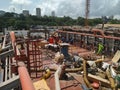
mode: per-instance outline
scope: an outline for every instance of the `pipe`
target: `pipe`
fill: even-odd
[[[60,88],[60,84],[59,77],[62,70],[61,66],[62,67],[61,65],[60,65],[54,75],[55,77],[55,90],[62,90]]]
[[[16,40],[14,31],[11,31],[10,34],[11,39],[12,43],[15,43]]]
[[[111,75],[109,68],[107,68],[106,72],[108,79],[109,79],[112,90],[116,90],[116,87],[115,82]]]
[[[87,78],[88,72],[87,74],[86,65],[87,61],[85,60],[83,60],[83,70],[84,72],[83,77],[84,81],[88,87],[88,88],[92,88]]]
[[[103,62],[103,59],[98,59],[94,62],[96,63],[100,63]]]
[[[56,32],[61,33],[65,33],[74,34],[87,36],[91,36],[101,38],[111,39],[120,40],[120,38],[119,37],[107,36],[105,34],[104,38],[102,35],[97,35],[85,33],[82,33],[78,32],[80,33],[76,32],[64,31],[59,30],[59,31]]]
[[[65,72],[76,72],[84,70],[83,69],[83,67],[79,67],[81,68],[73,68],[69,69],[67,68],[66,67]],[[50,71],[58,71],[56,69],[50,68],[49,67]],[[44,72],[46,70],[42,69],[39,69],[38,72]],[[34,70],[33,69],[33,71],[34,71]]]
[[[64,63],[62,64],[64,65],[59,66],[59,67],[55,73],[55,87],[56,89],[54,90],[61,90],[60,87],[59,77],[60,78],[62,78],[62,76],[65,71],[65,70],[69,72],[70,71],[75,71],[73,72],[78,71],[79,71],[83,68],[82,67],[73,69],[65,69],[66,67]]]
[[[27,70],[25,66],[20,66],[22,67],[18,67],[18,71],[19,75],[22,88],[22,90],[35,90],[35,89],[32,82]]]
[[[65,72],[76,72],[84,70],[83,69],[82,65],[80,68],[75,68],[69,69],[65,69]]]

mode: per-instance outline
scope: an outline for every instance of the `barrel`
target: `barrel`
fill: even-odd
[[[62,52],[64,56],[67,57],[68,57],[69,53],[68,55],[68,47],[69,46],[65,45],[61,47],[61,54]]]

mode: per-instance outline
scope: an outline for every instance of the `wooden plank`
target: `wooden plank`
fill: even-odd
[[[117,51],[112,59],[112,62],[117,63],[119,61],[120,57],[120,50],[117,50]]]
[[[45,80],[43,79],[41,80],[40,80],[36,82],[33,83],[33,84],[35,88],[35,90],[43,90],[41,89],[46,90],[50,90],[50,89],[47,84]]]
[[[88,80],[93,81],[100,81],[101,83],[101,85],[105,86],[110,87],[110,82],[109,81],[98,76],[92,75],[93,74],[88,74]]]

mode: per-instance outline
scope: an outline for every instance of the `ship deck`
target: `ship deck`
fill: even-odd
[[[61,67],[62,64],[60,63],[56,63],[54,58],[55,58],[56,51],[52,51],[47,48],[47,49],[41,46],[39,47],[40,44],[39,41],[35,40],[30,40],[32,39],[26,40],[29,42],[18,43],[16,45],[15,38],[15,34],[12,40],[13,49],[12,47],[12,54],[11,51],[11,47],[7,50],[10,51],[8,54],[10,58],[7,57],[5,53],[5,56],[9,59],[6,59],[7,62],[7,60],[11,61],[12,60],[12,63],[17,64],[18,73],[17,70],[15,72],[10,69],[12,68],[10,67],[5,69],[7,73],[7,70],[8,72],[8,69],[12,71],[9,71],[8,73],[14,73],[17,75],[21,76],[20,77],[21,86],[25,84],[27,85],[23,88],[22,86],[22,89],[24,90],[24,88],[28,86],[30,84],[26,84],[27,83],[30,83],[32,79],[32,85],[33,85],[38,82],[38,85],[37,85],[39,89],[37,89],[35,90],[44,89],[44,87],[45,85],[48,89],[45,90],[59,90],[57,86],[61,85],[60,86],[60,90],[84,90],[83,87],[84,89],[86,85],[83,79],[84,71],[83,69],[81,70],[72,70],[73,68],[71,67],[66,69],[70,69],[73,71],[63,71],[63,73],[65,73],[64,79],[59,79],[60,76],[62,71],[62,68],[60,68],[60,73],[59,72],[59,67]],[[95,49],[89,48],[89,50],[84,47],[78,46],[81,44],[74,43],[74,45],[69,45],[68,52],[71,55],[77,55],[82,58],[87,58],[88,56],[90,57],[87,59],[93,60],[95,60],[103,58],[103,56],[101,55],[97,55],[94,50]],[[113,56],[104,56],[104,60],[101,62],[106,62],[110,64],[111,64]],[[42,82],[44,75],[46,75],[45,68],[48,67],[49,67],[50,71],[50,76],[46,78],[44,78],[44,82],[43,80]],[[22,62],[21,61],[25,63],[26,65],[26,67],[24,67],[24,69],[21,68],[24,66],[19,66],[18,63],[18,62]],[[26,73],[29,74],[25,77],[24,77],[25,73],[22,71],[26,71],[24,70],[27,69]],[[108,83],[108,78],[107,80],[107,82],[106,79],[102,81],[106,82],[105,83],[110,85],[109,81]],[[58,79],[56,79],[56,75],[55,77],[57,70],[58,72]],[[25,46],[24,49],[25,50],[19,49],[23,46],[22,45]],[[21,79],[23,76],[26,80]],[[83,66],[83,63],[86,59],[84,59],[82,63]],[[19,72],[19,67],[22,69]],[[8,76],[8,74],[6,74],[6,79]],[[30,81],[28,82],[27,79],[30,79]],[[119,59],[119,58],[115,60],[120,60]],[[98,77],[94,77],[94,79],[96,78]],[[100,77],[99,80],[97,81],[100,81]],[[26,44],[24,45],[23,44],[23,43]],[[13,53],[14,50],[14,55]],[[27,56],[26,54],[27,51]],[[11,53],[12,55],[9,54]],[[2,54],[1,57],[2,59]],[[42,83],[45,82],[44,84]],[[29,47],[30,45],[30,49]],[[32,48],[32,52],[31,50]],[[114,61],[116,62],[118,61]],[[31,62],[31,66],[30,64]],[[85,67],[81,67],[83,68]],[[57,84],[56,82],[57,80]],[[12,59],[11,58],[12,56]],[[68,60],[69,62],[69,59]],[[10,64],[11,66],[11,63]],[[72,64],[71,65],[72,67]],[[31,78],[28,78],[29,77]]]

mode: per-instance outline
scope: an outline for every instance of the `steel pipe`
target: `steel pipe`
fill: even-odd
[[[35,89],[32,82],[27,70],[25,66],[20,66],[22,67],[18,67],[18,71],[19,75],[22,88],[22,90],[35,90]]]

